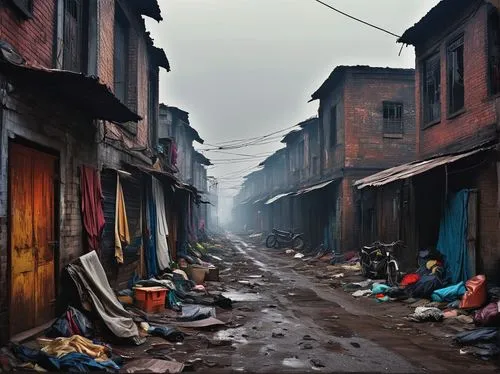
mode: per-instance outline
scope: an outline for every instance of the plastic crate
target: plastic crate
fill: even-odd
[[[165,305],[166,295],[168,290],[166,288],[158,287],[134,287],[135,297],[135,301],[137,306],[144,311],[148,313],[156,313],[161,312],[165,310]]]

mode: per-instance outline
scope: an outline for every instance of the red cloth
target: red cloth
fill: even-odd
[[[400,283],[400,286],[407,286],[415,283],[419,281],[421,276],[415,273],[410,273],[412,274],[408,274],[403,277]]]
[[[80,178],[81,198],[81,209],[84,229],[85,229],[87,235],[88,251],[94,250],[99,253],[101,235],[105,224],[103,208],[103,197],[100,177],[99,176],[97,170],[88,166],[81,166]]]

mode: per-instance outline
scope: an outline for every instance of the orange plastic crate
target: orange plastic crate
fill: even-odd
[[[138,287],[134,288],[135,294],[135,301],[137,306],[141,309],[148,313],[156,313],[161,312],[165,310],[165,304],[167,289],[160,287]]]

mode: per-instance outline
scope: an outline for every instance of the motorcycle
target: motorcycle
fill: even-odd
[[[405,247],[402,241],[397,241],[392,243],[387,244],[379,242],[375,242],[368,246],[363,246],[360,252],[360,260],[363,276],[374,279],[381,278],[386,278],[389,286],[396,286],[399,282],[401,274],[399,269],[399,265],[393,254],[395,248]]]
[[[273,229],[271,234],[266,238],[266,248],[274,248],[291,247],[292,249],[299,250],[303,249],[304,243],[303,234],[296,234],[292,232],[279,230],[277,229]]]

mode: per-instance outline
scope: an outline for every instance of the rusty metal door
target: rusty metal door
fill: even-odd
[[[15,334],[29,329],[48,321],[54,316],[55,296],[54,250],[56,241],[55,231],[54,181],[56,162],[56,157],[19,144],[12,143],[10,148],[9,161],[10,234],[10,244],[9,248],[10,262],[10,333]]]

